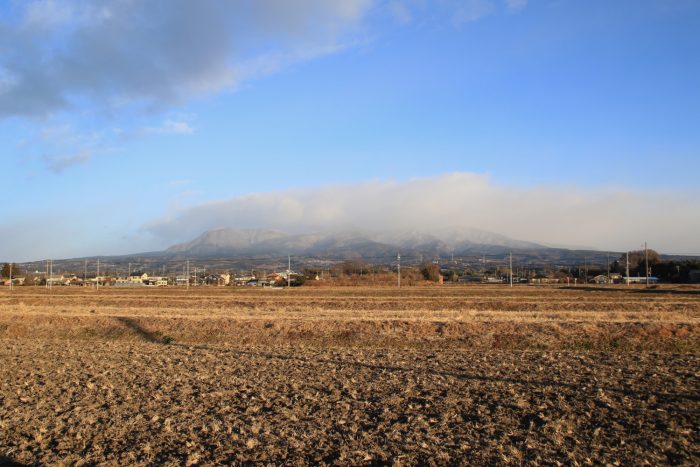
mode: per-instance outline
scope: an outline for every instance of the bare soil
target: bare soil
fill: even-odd
[[[110,290],[95,292],[69,289],[0,291],[0,463],[41,464],[108,464],[112,465],[257,463],[286,464],[552,464],[700,464],[700,325],[700,297],[695,289],[574,290],[553,288],[437,287],[395,290],[366,288],[275,291],[204,289],[196,291]]]

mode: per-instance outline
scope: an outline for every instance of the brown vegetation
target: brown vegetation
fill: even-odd
[[[675,463],[697,464],[700,459],[699,419],[700,290],[696,288],[568,288],[487,286],[478,285],[408,288],[301,288],[270,290],[241,288],[133,289],[28,288],[0,290],[0,460],[37,463],[75,462],[125,464],[260,462],[303,464],[392,462],[402,464],[431,463]]]
[[[619,288],[615,289],[482,286],[432,287],[419,288],[298,288],[287,290],[238,288],[160,289],[112,289],[56,288],[50,293],[41,288],[24,288],[0,295],[0,337],[141,340],[145,332],[172,336],[177,342],[219,344],[234,342],[259,345],[296,345],[543,350],[579,349],[584,350],[632,350],[697,352],[700,348],[700,296],[695,289],[665,289]]]

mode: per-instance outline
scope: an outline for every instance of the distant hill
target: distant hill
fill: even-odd
[[[407,254],[442,255],[473,253],[491,254],[518,249],[548,249],[548,247],[534,243],[517,240],[498,234],[476,229],[463,229],[450,228],[427,232],[412,230],[404,230],[385,232],[339,232],[304,234],[287,234],[279,231],[251,229],[220,229],[206,232],[192,241],[172,246],[162,253],[167,256],[198,258],[229,257],[298,255],[340,258],[375,258],[394,257],[399,252]]]
[[[206,232],[190,242],[175,245],[162,252],[167,256],[184,256],[196,258],[268,256],[273,257],[290,255],[319,256],[331,256],[335,258],[357,258],[395,256],[397,251],[395,246],[375,241],[365,235],[359,233],[347,232],[327,234],[287,234],[279,231],[246,229],[219,229]]]
[[[557,248],[512,238],[496,233],[478,229],[446,227],[439,226],[429,230],[350,231],[292,234],[274,230],[229,228],[207,231],[191,241],[174,245],[165,250],[116,256],[100,256],[101,271],[123,274],[131,267],[140,268],[153,273],[169,271],[183,271],[187,260],[209,270],[246,270],[254,267],[271,270],[285,268],[290,254],[294,267],[328,265],[350,259],[360,259],[372,264],[394,265],[397,253],[401,254],[403,265],[415,265],[424,261],[438,261],[444,265],[454,258],[456,265],[506,264],[508,255],[512,252],[514,262],[520,267],[538,268],[543,266],[574,267],[583,265],[605,267],[608,262],[620,257],[621,253],[586,249]],[[87,266],[89,273],[94,273],[98,257],[54,260],[54,272],[67,272],[80,273]],[[30,271],[45,271],[45,261],[23,263],[23,269]],[[696,259],[699,257],[661,255],[664,260]]]
[[[514,249],[547,249],[544,245],[513,239],[496,233],[474,228],[438,228],[430,232],[413,230],[379,233],[374,238],[378,241],[396,246],[404,249],[424,251],[431,251],[443,254],[453,253],[458,254],[465,253],[502,251]]]

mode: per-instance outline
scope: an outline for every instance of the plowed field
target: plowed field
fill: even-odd
[[[700,461],[700,296],[697,289],[582,289],[474,286],[391,289],[351,288],[338,289],[246,290],[231,288],[189,290],[106,290],[20,288],[0,291],[0,463],[41,464],[216,464],[227,463],[318,464],[448,464],[597,463],[697,465]]]

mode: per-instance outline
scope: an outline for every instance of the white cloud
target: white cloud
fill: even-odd
[[[25,13],[22,24],[22,27],[27,30],[46,30],[68,22],[75,16],[76,12],[71,4],[67,2],[58,2],[54,0],[39,1],[27,2]]]
[[[83,165],[92,159],[118,150],[125,142],[151,136],[184,135],[191,135],[196,131],[189,122],[196,117],[190,114],[174,114],[157,124],[147,124],[143,122],[133,122],[129,128],[113,128],[109,131],[81,131],[71,125],[59,123],[51,124],[37,130],[34,138],[25,139],[19,143],[17,147],[29,154],[40,154],[45,167],[55,174],[59,174],[68,169]]]
[[[388,10],[391,16],[398,22],[402,24],[409,24],[413,22],[413,15],[411,11],[405,1],[395,0],[388,3]]]
[[[515,13],[519,12],[524,9],[527,5],[528,4],[528,0],[506,0],[506,4],[507,8],[510,12]]]
[[[527,6],[527,0],[390,0],[385,3],[385,10],[389,16],[399,24],[408,25],[415,23],[435,22],[440,24],[451,23],[457,27],[461,27],[468,23],[479,21],[491,15],[505,12],[518,13]]]
[[[79,132],[74,127],[65,124],[47,125],[38,130],[35,137],[23,140],[21,144],[22,148],[30,153],[36,153],[41,154],[40,158],[47,169],[55,174],[60,174],[70,168],[86,164],[99,152],[99,148],[105,145],[105,136],[102,132],[96,131]]]
[[[35,0],[16,3],[22,20],[0,20],[0,118],[16,116],[43,116],[90,107],[113,110],[136,107],[167,110],[196,96],[234,88],[244,79],[274,72],[293,63],[304,61],[341,50],[348,44],[362,42],[364,20],[375,4],[385,4],[383,11],[406,25],[415,18],[435,17],[442,21],[450,19],[457,25],[478,20],[498,10],[502,4],[492,0],[259,0],[252,2],[217,0],[105,0],[98,2],[75,0]],[[505,8],[517,12],[526,6],[527,0],[505,0]]]
[[[146,2],[131,0],[106,0],[99,2],[85,2],[78,0],[36,0],[15,3],[16,15],[0,18],[0,119],[12,117],[39,117],[42,125],[71,127],[70,134],[47,137],[24,147],[37,149],[29,157],[43,154],[49,169],[57,173],[88,159],[84,153],[96,157],[113,150],[126,140],[150,135],[191,134],[195,131],[187,119],[172,116],[174,110],[197,96],[233,89],[242,81],[273,73],[291,65],[333,53],[366,42],[365,20],[374,5],[380,3],[387,8],[377,9],[406,24],[426,17],[459,24],[480,19],[496,10],[495,0],[306,0],[259,0],[252,2],[217,0],[153,0]],[[110,127],[116,124],[122,127],[120,131],[93,131],[100,126]],[[523,8],[524,0],[508,0],[508,8]],[[172,115],[162,123],[152,124],[161,115]]]
[[[145,133],[150,134],[173,134],[188,135],[194,133],[194,130],[187,121],[178,121],[170,119],[166,119],[163,124],[157,127],[148,127],[144,129]]]
[[[294,232],[306,232],[352,228],[376,230],[411,229],[429,230],[434,226],[472,227],[496,232],[515,238],[543,243],[591,245],[603,249],[629,250],[646,240],[656,248],[669,253],[699,253],[696,234],[700,229],[700,214],[696,207],[697,194],[668,194],[607,189],[590,189],[547,186],[528,188],[506,186],[495,183],[486,175],[470,173],[452,173],[434,177],[414,179],[406,182],[376,181],[273,192],[250,194],[230,199],[207,203],[174,212],[167,218],[153,223],[146,228],[166,245],[190,239],[206,230],[224,227],[271,228]]]
[[[43,156],[48,169],[54,173],[58,174],[71,167],[84,164],[90,161],[92,157],[92,153],[87,150],[84,150],[74,154],[57,156]]]
[[[488,0],[463,0],[455,10],[453,16],[453,22],[458,25],[469,22],[474,22],[490,14],[494,11],[495,7],[492,1]]]
[[[260,0],[253,2],[214,0],[154,0],[146,2],[131,0],[106,0],[98,3],[75,0],[37,0],[18,4],[23,17],[19,22],[9,23],[0,21],[0,99],[0,117],[48,115],[90,103],[99,107],[137,106],[168,107],[202,93],[216,92],[236,85],[240,78],[235,70],[243,65],[250,67],[261,57],[280,57],[285,61],[305,60],[339,47],[373,4],[371,0]],[[264,68],[275,70],[275,66],[265,63]]]
[[[38,139],[22,147],[25,157],[36,158],[39,153],[48,170],[58,173],[114,150],[128,140],[155,135],[187,135],[195,132],[189,120],[173,114],[173,110],[202,95],[234,89],[241,81],[272,73],[290,65],[334,53],[357,40],[356,28],[373,4],[373,0],[258,0],[254,2],[218,0],[148,0],[106,0],[98,2],[84,2],[80,0],[34,0],[30,2],[17,2],[14,7],[19,14],[0,18],[0,118],[29,117],[32,125],[49,127],[37,130]],[[115,131],[93,131],[101,127],[121,126]],[[163,115],[169,115],[162,123],[152,124]]]

